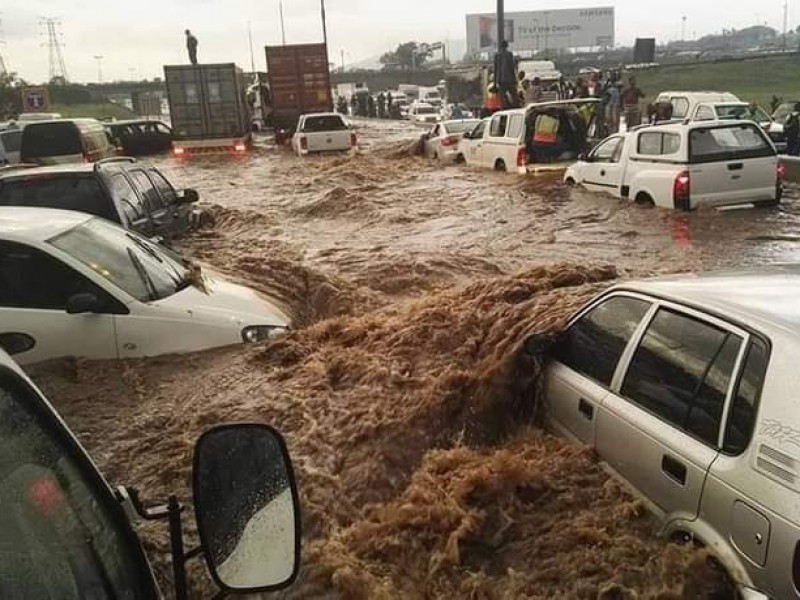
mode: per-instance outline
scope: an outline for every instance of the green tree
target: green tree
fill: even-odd
[[[0,120],[5,120],[14,117],[20,113],[22,108],[22,104],[21,87],[27,83],[18,77],[14,72],[0,74]]]
[[[418,44],[417,42],[411,41],[399,45],[394,51],[384,53],[380,59],[381,64],[388,68],[395,67],[404,70],[409,70],[421,67],[430,58],[432,51],[428,44]]]

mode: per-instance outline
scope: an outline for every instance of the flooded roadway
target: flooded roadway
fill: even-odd
[[[176,183],[197,188],[217,219],[216,227],[187,239],[184,249],[207,265],[282,299],[294,316],[299,330],[265,347],[226,349],[194,355],[112,363],[67,361],[37,369],[35,377],[113,483],[135,484],[152,503],[176,492],[187,502],[193,440],[208,426],[225,421],[268,421],[285,433],[297,469],[302,498],[305,543],[302,575],[288,596],[348,598],[518,597],[661,598],[692,597],[698,586],[718,585],[702,568],[703,556],[659,541],[642,506],[606,475],[590,453],[532,428],[540,362],[519,354],[519,344],[530,334],[554,335],[579,304],[617,277],[797,260],[800,220],[793,199],[777,210],[681,213],[641,208],[605,197],[565,189],[556,181],[434,165],[403,151],[419,132],[401,124],[360,130],[363,155],[301,159],[263,143],[247,159],[200,159],[179,163],[168,157],[156,161]],[[143,533],[161,581],[169,580],[166,529],[148,524]],[[210,597],[212,588],[195,563],[193,597]]]

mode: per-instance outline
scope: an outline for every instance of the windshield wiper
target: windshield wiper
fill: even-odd
[[[159,262],[162,263],[164,262],[163,258],[152,248],[147,245],[147,244],[137,237],[129,233],[125,233],[126,237],[137,245],[137,246]]]
[[[157,295],[154,284],[142,263],[131,248],[127,248],[127,253],[137,272],[144,283],[150,300],[157,300]]]
[[[161,257],[157,251],[142,240],[135,236],[129,233],[126,233],[126,237],[134,243],[139,248],[163,265],[168,266],[171,272],[169,276],[173,279],[177,292],[189,286],[185,282],[187,275],[183,274],[173,265],[171,261],[165,261],[163,257]]]

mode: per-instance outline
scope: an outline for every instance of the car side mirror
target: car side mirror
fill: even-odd
[[[69,314],[81,314],[98,312],[99,308],[99,300],[93,293],[79,293],[71,296],[67,299],[66,306],[66,312]]]
[[[541,356],[549,350],[554,345],[556,338],[550,335],[538,334],[533,334],[526,339],[523,344],[523,347],[525,354],[531,357],[537,357]]]
[[[578,155],[578,161],[585,162],[592,162],[591,156],[584,152]]]
[[[207,431],[199,438],[194,451],[193,492],[198,531],[208,568],[215,582],[225,591],[237,593],[255,593],[279,590],[290,585],[297,576],[300,560],[301,534],[299,500],[292,465],[285,442],[276,429],[260,424],[234,424],[218,426]]]
[[[191,188],[185,188],[187,189],[180,190],[177,194],[177,199],[179,203],[183,203],[188,204],[195,203],[199,201],[199,193],[195,189]]]

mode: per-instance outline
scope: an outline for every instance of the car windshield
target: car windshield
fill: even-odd
[[[420,106],[416,109],[417,114],[435,114],[436,112],[435,108],[434,108],[430,106],[426,107],[424,106]]]
[[[757,122],[766,122],[772,119],[760,107],[756,107],[751,113],[750,107],[746,105],[735,104],[733,105],[716,105],[716,111],[719,119],[723,120],[744,119],[753,120]]]
[[[62,435],[63,427],[20,380],[2,369],[0,376],[0,502],[4,508],[0,513],[0,545],[3,549],[0,564],[0,591],[3,598],[31,598],[75,600],[89,598],[98,600],[151,597],[141,563],[121,524],[122,519],[111,495],[102,489],[66,435]]]
[[[166,298],[191,285],[191,273],[178,255],[133,233],[100,219],[93,219],[51,239],[49,243],[90,268],[113,284],[138,300],[145,302]]]
[[[55,176],[40,177],[30,176],[0,180],[0,206],[19,206],[55,208],[80,211],[114,221],[119,221],[119,217],[114,209],[111,201],[106,195],[95,177],[89,175],[73,174],[64,174]]]

